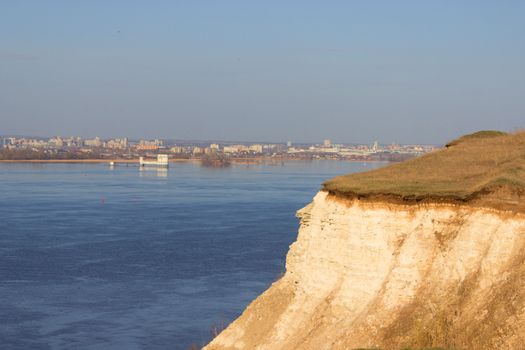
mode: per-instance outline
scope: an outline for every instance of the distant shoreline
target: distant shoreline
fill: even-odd
[[[82,163],[91,164],[110,163],[114,161],[115,165],[122,164],[139,164],[139,159],[30,159],[28,160],[0,160],[0,163],[9,163],[50,164],[54,163],[61,164],[80,164]],[[317,159],[312,160],[304,159],[276,158],[258,157],[256,158],[231,158],[232,163],[243,164],[270,164],[300,161],[316,161]],[[331,159],[319,159],[320,160],[351,162],[369,163],[382,162],[389,162],[384,160],[363,160],[341,159]],[[196,163],[201,161],[201,159],[191,158],[193,159],[181,158],[169,159],[169,163],[189,162]]]
[[[129,159],[32,159],[30,160],[0,160],[0,163],[109,163],[113,162],[116,164],[139,164],[139,159]],[[170,163],[173,162],[186,162],[199,161],[196,159],[186,159],[183,158],[179,159],[170,159]]]

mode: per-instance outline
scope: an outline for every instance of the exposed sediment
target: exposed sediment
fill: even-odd
[[[342,199],[321,190],[310,204],[298,212],[301,222],[298,238],[287,255],[285,275],[247,307],[244,313],[207,346],[208,350],[227,349],[341,349],[372,348],[390,349],[439,347],[461,349],[523,349],[525,333],[525,217],[522,213],[458,204],[425,202],[406,205],[394,202],[364,201],[354,198]]]

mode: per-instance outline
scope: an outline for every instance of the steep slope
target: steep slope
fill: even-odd
[[[466,182],[461,192],[444,192],[432,181],[445,182],[450,189],[455,180],[459,184],[459,173],[444,179],[428,173],[423,168],[416,174],[412,173],[413,161],[371,172],[343,177],[327,183],[324,190],[317,194],[312,203],[298,212],[301,222],[297,241],[291,247],[287,257],[285,275],[252,303],[241,316],[208,345],[206,349],[345,349],[370,348],[392,349],[437,347],[461,349],[523,349],[525,334],[525,216],[522,212],[522,192],[519,167],[525,156],[521,142],[525,141],[524,134],[511,135],[485,135],[460,139],[448,149],[435,153],[440,157],[456,147],[454,157],[471,154],[472,143],[483,141],[491,146],[476,157],[483,159],[496,148],[494,140],[513,139],[513,147],[518,143],[518,154],[510,150],[507,162],[496,163],[489,176],[475,166],[476,160],[470,159],[466,162],[473,168],[462,172]],[[430,185],[426,198],[418,184],[407,189],[406,185],[417,175],[419,182],[428,181]],[[385,176],[389,173],[396,184],[388,183]],[[513,175],[513,181],[498,181]],[[409,163],[402,177],[402,165]],[[367,183],[366,173],[371,175]]]

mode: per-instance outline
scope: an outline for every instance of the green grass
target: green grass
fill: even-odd
[[[455,200],[468,200],[475,196],[486,195],[504,187],[513,191],[525,190],[525,132],[510,134],[494,131],[484,131],[462,137],[449,143],[447,147],[415,159],[367,172],[340,176],[327,181],[323,185],[323,189],[335,194],[357,197],[389,196],[404,200],[420,200],[428,198]]]

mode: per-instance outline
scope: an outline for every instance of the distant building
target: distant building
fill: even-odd
[[[139,157],[139,163],[140,167],[153,166],[165,167],[169,167],[169,158],[167,154],[160,154],[158,155],[157,156],[157,160],[147,160],[143,157]]]
[[[184,148],[179,146],[175,146],[170,149],[170,151],[173,153],[184,153]]]
[[[392,151],[396,151],[400,150],[400,146],[398,144],[392,143],[388,148]]]
[[[254,144],[249,147],[250,152],[251,151],[257,153],[263,153],[263,145],[259,144]]]
[[[4,147],[7,147],[15,145],[17,140],[15,137],[7,137],[9,138],[4,138]]]
[[[59,136],[57,136],[57,137],[49,139],[48,143],[56,147],[62,147],[64,146],[64,142],[62,138]],[[37,140],[32,140],[22,139],[22,145],[29,145],[35,141]]]
[[[215,144],[211,144],[210,147],[212,149],[219,150],[220,148],[220,146],[219,145],[214,143]]]
[[[224,146],[223,151],[225,153],[235,153],[239,150],[235,147],[231,146]]]
[[[93,138],[95,139],[88,139],[84,141],[84,145],[90,147],[100,147],[102,146],[102,142],[100,138],[98,137]]]
[[[223,149],[223,152],[226,153],[238,153],[242,152],[246,150],[246,147],[243,145],[233,145],[229,146],[225,146]]]
[[[326,147],[331,147],[332,145],[332,141],[329,139],[325,139],[323,143],[323,146]]]
[[[139,142],[139,145],[148,145],[163,146],[163,144],[164,144],[162,140],[156,139],[151,141],[149,140],[142,140],[142,138]]]
[[[217,153],[217,149],[215,148],[208,147],[204,148],[204,153],[207,155],[209,155]]]
[[[118,149],[126,149],[128,146],[128,139],[126,138],[122,138],[124,139],[113,139],[106,142],[106,146],[107,148]]]
[[[138,150],[142,150],[155,151],[159,149],[158,145],[140,144],[136,146],[137,151]]]
[[[286,147],[292,147],[292,141],[287,141],[286,145],[288,146]]]
[[[160,140],[157,139],[152,141],[146,140],[140,140],[138,145],[136,146],[137,150],[158,150],[160,146],[163,146],[163,142]]]

